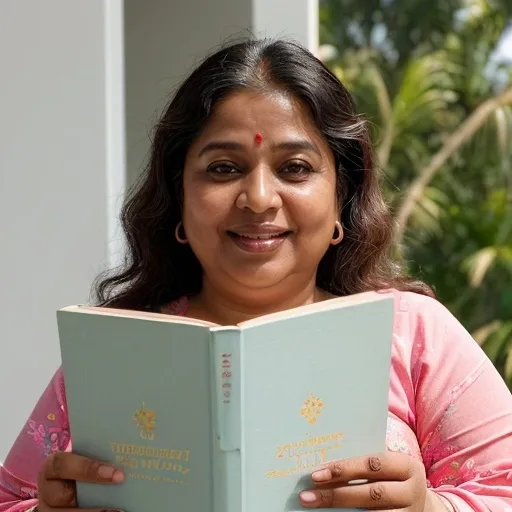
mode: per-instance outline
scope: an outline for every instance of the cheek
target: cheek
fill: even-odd
[[[304,190],[297,194],[290,202],[292,213],[299,228],[308,235],[322,237],[326,236],[331,237],[337,217],[336,197],[333,186],[325,182],[322,186],[318,186],[311,190]]]
[[[183,220],[189,238],[198,242],[203,245],[211,239],[211,234],[212,230],[216,230],[226,214],[226,209],[229,206],[226,200],[219,199],[219,191],[207,187],[191,184],[187,187],[185,184],[184,195],[184,205]],[[207,237],[210,232],[210,238]]]

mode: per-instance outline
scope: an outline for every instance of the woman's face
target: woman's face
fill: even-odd
[[[270,289],[300,280],[314,282],[317,266],[335,235],[335,222],[338,218],[335,165],[332,152],[315,127],[306,107],[285,93],[261,94],[244,91],[235,93],[219,104],[200,136],[194,142],[187,154],[184,171],[184,202],[183,221],[186,237],[203,268],[205,280],[228,289],[235,287],[244,291]]]

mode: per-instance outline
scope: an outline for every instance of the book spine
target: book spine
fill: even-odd
[[[213,404],[214,446],[213,467],[214,512],[242,512],[242,478],[241,455],[241,409],[242,403],[241,372],[242,368],[241,345],[241,333],[238,329],[227,328],[212,331],[212,358],[214,383],[213,388]]]

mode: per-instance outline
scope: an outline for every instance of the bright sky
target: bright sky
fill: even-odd
[[[512,61],[512,28],[508,32],[508,33],[504,39],[503,39],[502,43],[498,49],[496,57],[500,59],[506,58],[506,60]]]

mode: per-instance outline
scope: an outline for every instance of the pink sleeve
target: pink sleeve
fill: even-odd
[[[0,512],[25,512],[37,504],[37,477],[44,461],[47,456],[58,451],[65,451],[70,449],[70,439],[65,398],[64,382],[62,372],[60,368],[51,380],[14,444],[5,461],[4,466],[0,465]]]
[[[413,365],[412,382],[415,387],[416,432],[429,481],[434,491],[447,500],[456,512],[497,512],[512,511],[512,396],[501,377],[485,354],[464,328],[445,307],[433,299],[422,298],[417,300],[416,318],[410,326],[415,332],[411,334],[418,352],[417,364]]]

